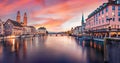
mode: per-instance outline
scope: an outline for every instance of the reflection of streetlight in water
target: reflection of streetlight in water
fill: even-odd
[[[3,48],[0,44],[0,59],[2,56],[3,52]]]
[[[93,45],[91,44],[93,44],[91,40],[90,43],[91,48]]]
[[[94,48],[98,47],[97,46],[96,42],[94,42]]]
[[[10,51],[14,52],[15,50],[15,39],[12,39],[12,50]]]
[[[85,41],[83,41],[82,44],[83,48],[85,45]]]
[[[99,45],[99,50],[101,50],[101,45],[99,43],[98,47]]]

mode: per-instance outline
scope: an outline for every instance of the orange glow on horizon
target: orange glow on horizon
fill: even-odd
[[[56,0],[56,2],[53,1],[55,0],[48,1],[50,0],[20,0],[19,2],[14,0],[10,2],[9,0],[2,0],[4,1],[0,1],[0,7],[1,11],[0,14],[0,18],[4,20],[2,21],[6,21],[8,18],[15,19],[16,14],[14,13],[17,12],[19,10],[22,12],[20,13],[27,12],[28,16],[28,23],[29,25],[33,25],[37,28],[41,26],[45,26],[48,30],[53,31],[62,31],[72,28],[70,27],[81,25],[80,22],[81,24],[81,17],[82,11],[85,15],[85,18],[87,18],[88,14],[89,14],[94,10],[100,5],[104,2],[108,1],[106,0],[89,0],[89,1],[94,3],[89,3],[88,0]],[[66,24],[70,24],[71,22],[71,25],[67,25],[64,24]],[[80,18],[75,18],[75,17],[79,17]],[[65,25],[66,26],[62,26],[64,25]],[[72,24],[73,22],[73,26]]]

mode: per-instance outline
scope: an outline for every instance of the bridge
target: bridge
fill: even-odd
[[[2,36],[1,35],[0,40],[8,39],[19,38],[26,38],[33,37],[46,36],[64,36],[68,34],[56,33],[50,33],[48,34],[26,34],[18,35],[14,36],[16,35],[6,36]]]

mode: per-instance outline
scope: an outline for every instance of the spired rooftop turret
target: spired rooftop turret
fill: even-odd
[[[21,16],[20,15],[20,11],[18,11],[17,14],[16,20],[19,24],[21,20],[20,21]]]
[[[27,26],[27,13],[25,11],[23,20],[24,26]]]

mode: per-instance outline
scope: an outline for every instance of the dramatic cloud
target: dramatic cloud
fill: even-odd
[[[0,3],[0,17],[1,19],[5,19],[10,18],[15,19],[16,13],[19,9],[23,15],[24,12],[27,12],[28,14],[28,23],[29,25],[33,25],[37,28],[41,26],[45,26],[49,31],[62,31],[70,29],[71,27],[80,25],[81,15],[83,13],[84,13],[86,18],[88,14],[95,9],[104,2],[108,1],[106,0],[1,0]],[[66,25],[66,27],[64,24],[70,24],[68,23],[72,23],[75,24],[70,26]],[[75,17],[79,17],[78,16],[80,17],[76,19]],[[8,18],[3,18],[6,17]],[[64,27],[62,26],[64,25]]]

